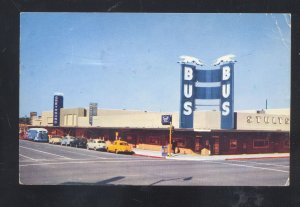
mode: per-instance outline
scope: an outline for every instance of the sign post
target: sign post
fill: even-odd
[[[172,150],[172,131],[173,125],[172,127],[172,122],[170,122],[169,135],[169,141],[168,152],[168,156],[171,156]]]
[[[172,115],[162,115],[161,121],[162,125],[169,125],[169,137],[168,152],[168,156],[171,156],[172,144],[172,132],[173,128],[172,123]]]

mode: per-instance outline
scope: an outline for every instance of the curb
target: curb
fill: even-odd
[[[246,158],[227,158],[224,160],[247,160],[262,159],[267,159],[282,158],[290,158],[290,156],[279,156],[277,157],[273,156],[271,157],[254,157],[250,158],[252,157]]]
[[[155,158],[166,159],[166,158],[158,156],[148,155],[138,154],[134,153],[136,154],[133,154],[133,156],[137,156],[146,157]]]

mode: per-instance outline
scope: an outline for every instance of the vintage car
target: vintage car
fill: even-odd
[[[106,144],[104,140],[98,139],[93,139],[89,140],[86,146],[87,149],[91,149],[95,150],[106,151]]]
[[[112,143],[113,144],[108,145],[107,150],[109,152],[113,152],[118,154],[119,153],[125,153],[132,154],[135,152],[133,152],[131,147],[126,141],[118,140],[117,140]]]
[[[79,137],[75,138],[72,142],[71,140],[70,145],[71,147],[82,148],[86,148],[87,144],[87,139],[83,137]]]
[[[54,135],[53,136],[49,138],[49,144],[61,144],[63,136],[62,138],[62,136]]]
[[[67,135],[67,136],[62,139],[61,144],[61,145],[70,146],[70,142],[72,142],[75,138],[75,137]]]

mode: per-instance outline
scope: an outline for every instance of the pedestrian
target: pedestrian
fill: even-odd
[[[172,150],[175,155],[176,153],[176,151],[177,143],[174,139],[172,142]]]

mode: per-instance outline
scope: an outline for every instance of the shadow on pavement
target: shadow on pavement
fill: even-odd
[[[111,183],[112,182],[116,181],[126,178],[123,176],[118,176],[116,177],[115,177],[101,181],[94,183],[77,182],[66,182],[60,184],[62,185],[116,185]]]
[[[179,178],[165,179],[160,180],[151,184],[150,185],[150,186],[163,182],[168,181],[179,180],[183,179],[181,180],[186,181],[192,180],[192,177],[179,177]]]

